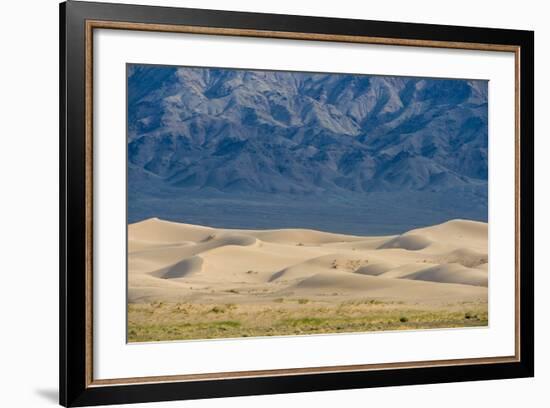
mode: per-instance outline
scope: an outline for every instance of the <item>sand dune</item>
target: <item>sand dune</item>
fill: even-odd
[[[451,263],[457,263],[465,267],[470,268],[474,268],[484,264],[487,265],[488,258],[486,253],[481,253],[474,250],[469,249],[465,248],[461,248],[452,251],[437,258],[439,262],[444,264]]]
[[[295,243],[301,243],[305,245],[315,245],[331,243],[350,242],[360,241],[364,239],[363,237],[352,236],[348,235],[336,234],[318,231],[301,229],[287,229],[283,230],[250,231],[243,230],[239,232],[247,233],[265,242],[284,243],[290,244]]]
[[[197,273],[201,271],[203,263],[203,259],[198,256],[192,256],[192,257],[183,259],[175,264],[165,268],[160,269],[156,271],[150,273],[152,276],[164,279],[177,279],[186,277]]]
[[[455,283],[478,286],[487,286],[488,277],[487,272],[479,269],[472,269],[461,266],[463,265],[452,263],[454,264],[447,264],[439,265],[424,269],[401,277],[403,279],[408,279],[419,280],[443,283]]]
[[[374,263],[365,265],[358,268],[355,272],[363,275],[378,276],[383,274],[389,271],[395,270],[398,266],[395,264],[384,262],[380,262],[378,263]]]
[[[445,302],[486,301],[488,276],[487,223],[462,220],[454,220],[438,225],[413,230],[397,236],[377,237],[352,236],[302,229],[270,230],[242,230],[220,229],[165,221],[154,218],[128,226],[128,295],[130,302],[148,302],[157,300],[171,302],[261,302],[283,297],[294,298],[329,299],[333,301],[368,297],[374,299],[429,303]]]
[[[315,294],[321,291],[329,293],[336,289],[343,290],[352,295],[366,296],[370,298],[397,301],[420,301],[425,298],[434,301],[447,301],[462,296],[468,299],[483,299],[486,291],[479,287],[440,283],[378,277],[352,274],[344,276],[334,273],[318,273],[296,284],[292,289],[303,289],[302,294],[308,293]]]
[[[425,236],[413,234],[404,234],[381,244],[378,249],[382,249],[395,248],[415,251],[418,250],[424,249],[434,243]]]
[[[197,242],[205,239],[215,231],[213,228],[177,223],[161,220],[157,218],[152,218],[147,220],[129,225],[128,230],[129,240],[141,240],[153,242],[170,242],[193,241]]]

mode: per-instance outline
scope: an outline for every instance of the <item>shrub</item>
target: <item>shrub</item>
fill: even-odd
[[[225,311],[225,309],[221,307],[216,306],[214,307],[210,310],[210,311],[214,313],[224,313]]]

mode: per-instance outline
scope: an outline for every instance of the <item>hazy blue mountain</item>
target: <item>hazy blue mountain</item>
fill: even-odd
[[[376,206],[377,199],[386,210],[391,197],[407,201],[414,197],[424,198],[407,206],[411,216],[429,211],[435,220],[444,214],[441,199],[431,205],[430,194],[451,199],[453,212],[449,216],[487,220],[487,136],[488,98],[486,81],[436,79],[337,74],[331,74],[131,65],[128,71],[128,140],[130,221],[169,212],[171,218],[187,221],[187,205],[193,198],[238,200],[242,197],[263,206],[271,200],[284,204],[285,200],[326,200],[330,197],[345,197],[350,206]],[[183,205],[180,216],[174,206],[176,202]],[[397,215],[388,214],[388,223]]]

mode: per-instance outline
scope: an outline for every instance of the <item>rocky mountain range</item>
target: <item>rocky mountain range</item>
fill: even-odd
[[[203,191],[214,191],[231,195],[260,193],[300,195],[321,194],[358,194],[382,192],[416,192],[475,191],[486,198],[488,171],[488,89],[486,81],[382,76],[141,65],[128,65],[128,138],[129,192],[137,196],[161,194],[187,196]]]

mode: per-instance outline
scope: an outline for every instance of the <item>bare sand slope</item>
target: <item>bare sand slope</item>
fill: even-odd
[[[195,302],[254,303],[284,298],[306,298],[316,300],[338,301],[361,298],[422,303],[486,302],[488,274],[487,239],[487,223],[462,220],[454,220],[435,226],[413,230],[399,236],[373,237],[352,236],[300,229],[270,230],[242,230],[220,229],[165,221],[154,218],[128,226],[128,273],[129,301],[135,303],[156,301],[177,302]]]

